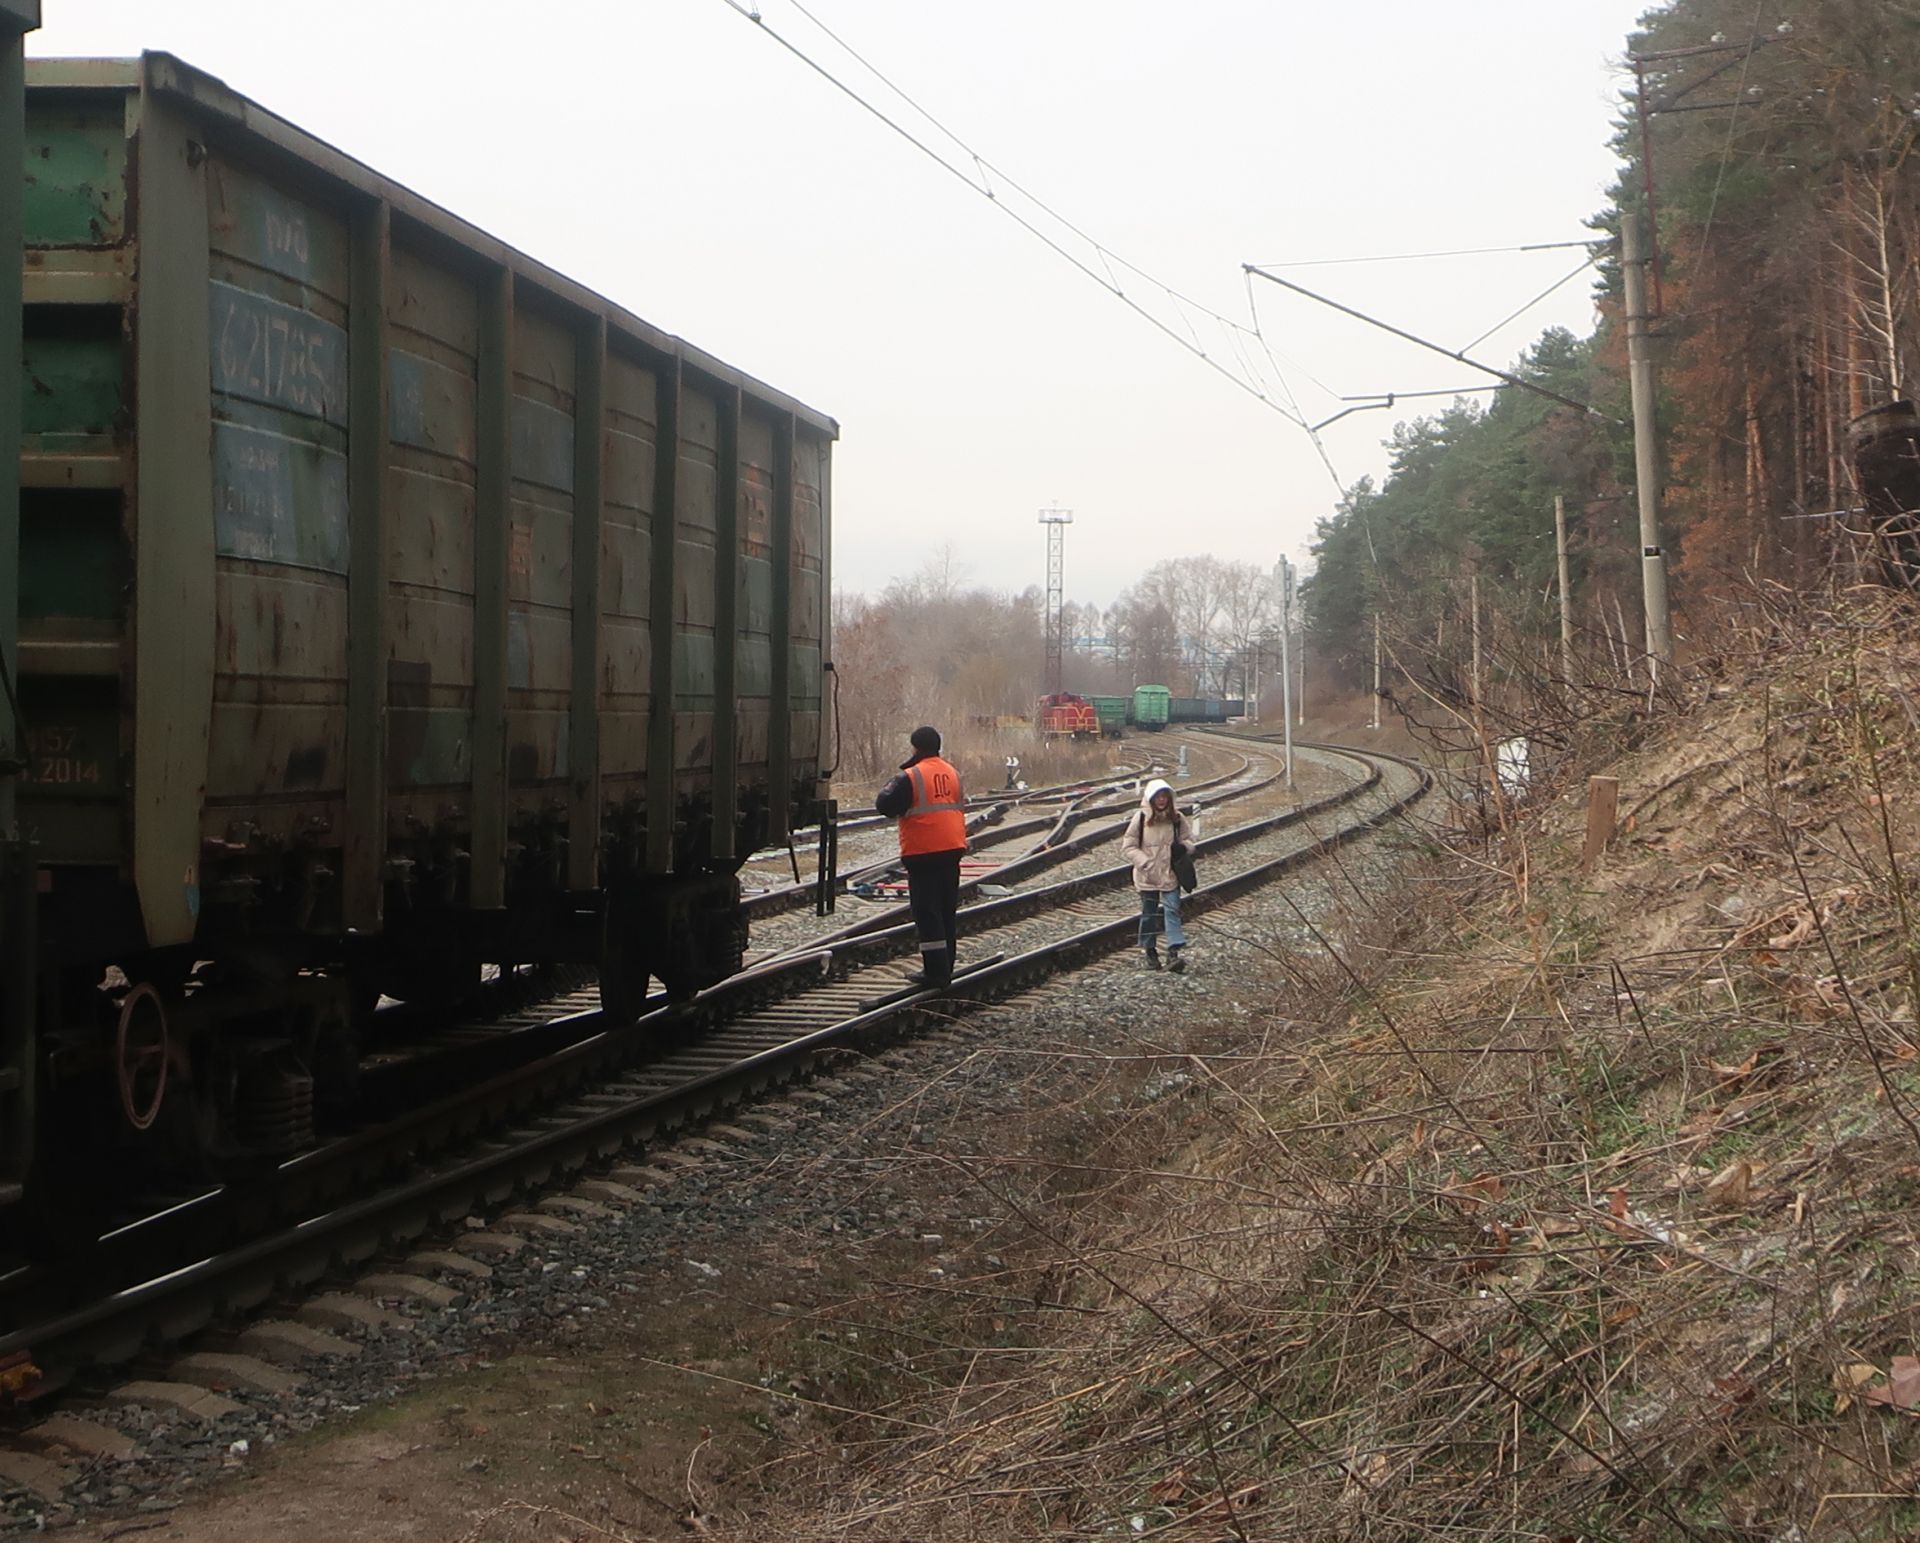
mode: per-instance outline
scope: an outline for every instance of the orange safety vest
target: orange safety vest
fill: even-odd
[[[967,840],[963,797],[959,773],[950,763],[936,756],[923,758],[905,770],[912,790],[912,806],[899,820],[899,846],[902,857],[967,849]]]

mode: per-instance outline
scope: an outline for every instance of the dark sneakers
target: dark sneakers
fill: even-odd
[[[1182,946],[1170,946],[1169,950],[1168,971],[1177,974],[1185,972],[1186,963],[1182,956]]]
[[[1161,969],[1161,963],[1160,958],[1156,950],[1152,948],[1147,948],[1144,955],[1146,968],[1150,971],[1157,971]]]

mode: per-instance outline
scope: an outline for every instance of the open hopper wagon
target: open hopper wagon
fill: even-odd
[[[745,854],[785,834],[822,789],[831,420],[657,329],[367,168],[175,58],[28,63],[25,133],[25,304],[17,687],[28,752],[15,786],[36,896],[9,928],[31,927],[35,1007],[0,1043],[5,1200],[34,1165],[169,1135],[213,1154],[286,1152],[311,1138],[316,1109],[349,1097],[361,1038],[378,996],[440,1002],[472,991],[486,966],[593,964],[611,1017],[631,1018],[652,975],[683,994],[737,969],[746,937],[735,872]]]

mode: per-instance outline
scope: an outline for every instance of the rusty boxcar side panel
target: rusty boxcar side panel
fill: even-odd
[[[126,92],[34,91],[28,101],[25,126],[24,263],[20,477],[18,690],[28,733],[19,807],[55,890],[49,906],[70,910],[76,924],[120,878],[128,853],[126,764],[121,739],[130,730],[131,690],[123,688],[123,665],[130,665],[132,385],[126,354],[126,310],[136,255],[126,224],[131,179]],[[62,946],[63,918],[55,913],[42,942]]]
[[[736,627],[738,634],[735,699],[737,777],[745,784],[765,786],[769,774],[770,720],[773,680],[772,628],[777,555],[773,544],[776,426],[771,416],[750,408],[742,413],[739,438],[740,455]]]
[[[513,395],[511,404],[512,492],[509,531],[507,592],[508,776],[514,805],[510,828],[528,837],[538,831],[557,841],[565,812],[570,699],[573,520],[574,516],[577,335],[525,305],[516,307],[513,346]]]
[[[600,593],[602,618],[599,709],[599,758],[602,804],[608,821],[631,843],[644,819],[652,700],[652,560],[654,548],[658,396],[658,375],[629,358],[616,354],[609,357],[605,415],[605,498],[601,531]],[[641,856],[635,849],[629,859],[637,866]]]
[[[348,483],[347,466],[349,252],[347,227],[337,214],[216,155],[206,162],[212,504],[215,554],[214,603],[215,666],[202,839],[208,851],[273,852],[336,845],[344,818],[347,658]]]
[[[822,770],[816,756],[831,753],[823,738],[828,727],[822,699],[827,642],[828,606],[827,440],[802,432],[795,440],[792,526],[790,543],[791,602],[787,633],[790,666],[787,718],[794,752],[792,776],[812,777]]]
[[[720,408],[712,395],[689,383],[680,392],[675,516],[673,669],[674,683],[675,790],[682,798],[695,795],[712,766],[718,643],[715,630],[715,600]]]
[[[389,829],[402,838],[424,837],[464,822],[472,773],[474,532],[478,448],[477,409],[479,301],[471,282],[396,239],[389,278],[389,472],[385,489],[388,566],[387,760]]]

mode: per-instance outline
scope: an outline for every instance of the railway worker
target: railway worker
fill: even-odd
[[[1174,792],[1167,780],[1156,778],[1145,784],[1139,809],[1131,816],[1122,838],[1122,855],[1130,859],[1141,908],[1138,936],[1149,971],[1162,968],[1157,945],[1163,932],[1168,945],[1168,971],[1178,974],[1186,969],[1182,953],[1187,942],[1180,917],[1181,889],[1174,867],[1176,844],[1191,850],[1196,839],[1192,821],[1175,806]]]
[[[912,755],[876,797],[875,808],[883,816],[898,819],[899,849],[907,875],[910,907],[918,935],[922,964],[920,983],[938,988],[950,984],[955,963],[961,858],[967,850],[964,799],[958,770],[941,757],[942,739],[935,727],[921,726],[910,737]]]

